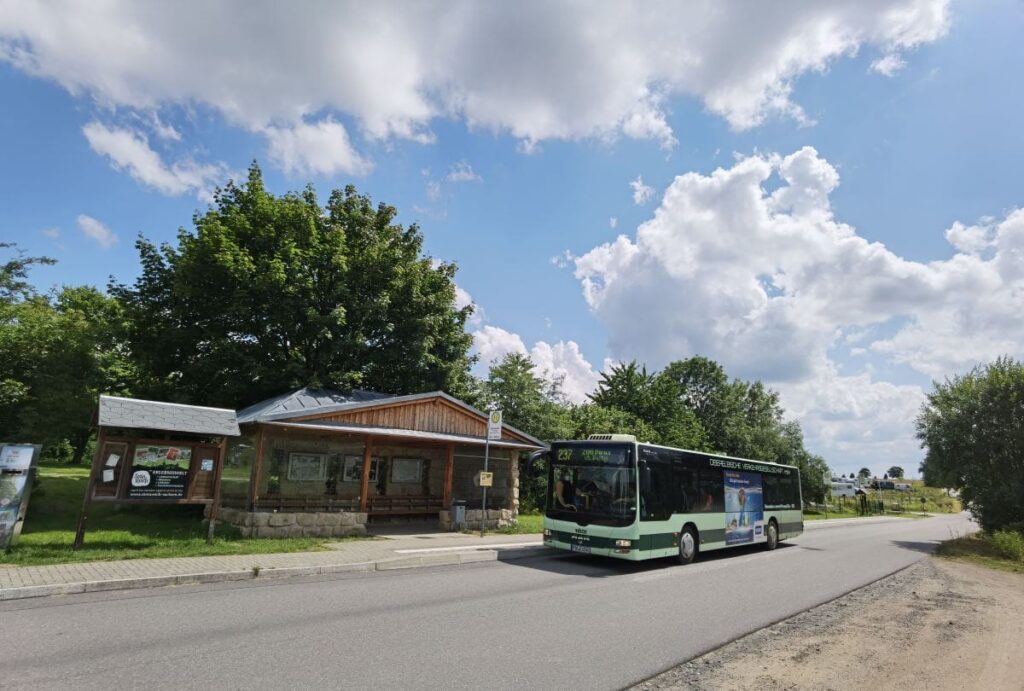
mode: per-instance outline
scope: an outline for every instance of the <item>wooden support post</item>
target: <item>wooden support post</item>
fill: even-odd
[[[248,496],[248,511],[254,512],[258,498],[258,490],[262,468],[262,462],[264,451],[264,429],[262,425],[258,425],[255,449],[255,456],[250,481]]]
[[[213,495],[213,502],[210,509],[208,528],[207,543],[212,545],[214,538],[216,521],[219,514],[220,500],[221,480],[227,444],[227,437],[222,437],[218,447],[218,455],[215,463],[215,467]]]
[[[88,510],[91,503],[93,493],[95,488],[96,476],[102,460],[102,454],[106,436],[105,431],[102,427],[99,430],[96,443],[96,447],[84,498],[77,526],[75,539],[73,545],[73,549],[77,550],[81,548],[83,544],[88,516]],[[128,459],[123,459],[126,463]]]
[[[360,500],[360,512],[364,513],[368,511],[369,488],[369,479],[372,462],[373,438],[367,435],[365,442],[363,465],[362,470]]]
[[[442,502],[442,510],[449,510],[452,499],[454,463],[454,456],[455,446],[453,442],[447,445],[447,453]]]

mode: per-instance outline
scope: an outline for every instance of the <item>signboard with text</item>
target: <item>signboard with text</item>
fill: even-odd
[[[185,497],[188,484],[188,476],[192,458],[192,451],[191,447],[173,446],[155,446],[139,445],[135,449],[127,491],[128,498],[180,499]]]
[[[487,435],[487,439],[491,441],[497,441],[502,439],[502,411],[497,410],[489,413]]]

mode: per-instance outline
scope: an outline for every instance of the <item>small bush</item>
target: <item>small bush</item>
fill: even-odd
[[[1004,558],[1024,563],[1024,533],[1012,530],[1000,530],[994,532],[991,537],[991,541],[997,552]]]

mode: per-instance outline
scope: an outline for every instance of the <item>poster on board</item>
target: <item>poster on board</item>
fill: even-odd
[[[141,445],[136,447],[127,492],[128,498],[177,499],[184,498],[187,487],[188,474],[192,458],[192,449],[187,447],[171,446],[147,446]]]
[[[8,550],[18,535],[27,510],[29,497],[31,490],[31,467],[41,448],[37,445],[21,444],[1,444],[0,449],[0,551]]]
[[[726,531],[726,544],[731,545],[747,543],[762,539],[764,535],[764,508],[761,474],[726,470],[724,474],[725,491]]]

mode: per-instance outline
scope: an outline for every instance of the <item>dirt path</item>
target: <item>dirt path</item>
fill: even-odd
[[[987,569],[969,564],[931,558],[858,591],[750,635],[638,685],[635,689],[746,689],[762,691],[788,689],[975,689],[989,691],[1024,690],[1024,576]]]

